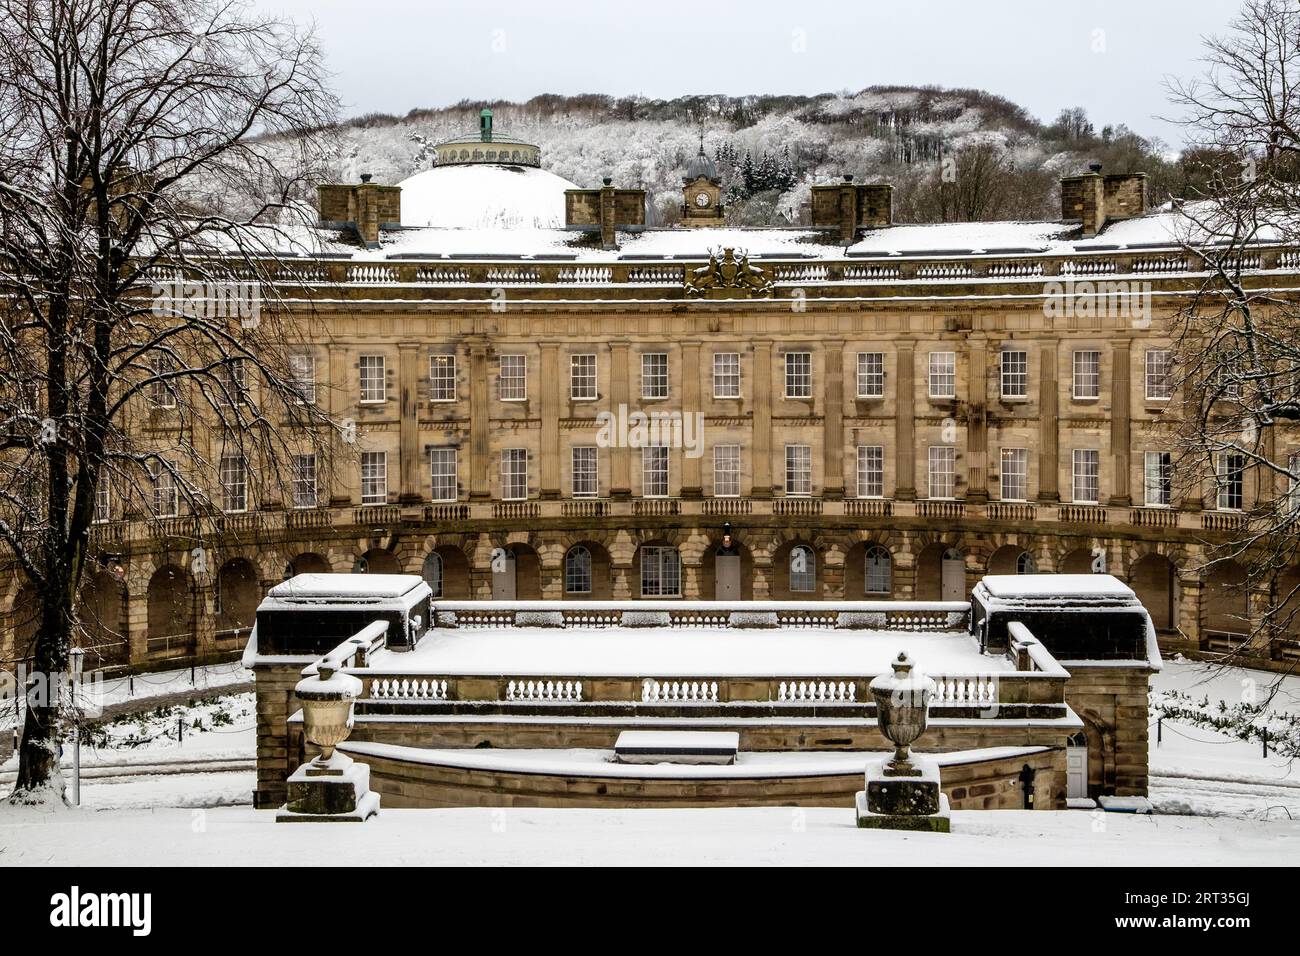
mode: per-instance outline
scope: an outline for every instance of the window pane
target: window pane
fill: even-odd
[[[807,445],[786,445],[786,472],[785,491],[786,495],[808,495],[812,494],[811,473],[811,447]]]
[[[387,502],[386,457],[386,452],[364,452],[361,459],[362,476],[361,489],[361,504],[383,504]]]
[[[929,356],[929,396],[939,398],[953,398],[956,394],[955,382],[956,376],[956,360],[954,352],[931,352]]]
[[[1010,501],[1022,501],[1028,498],[1028,450],[1021,448],[1002,448],[1001,453],[1001,479],[1000,499]]]
[[[681,589],[680,559],[676,550],[669,547],[649,546],[641,548],[641,589],[643,597],[680,597]]]
[[[729,352],[727,353],[714,353],[713,360],[713,385],[715,398],[741,398],[740,373],[740,353]]]
[[[667,398],[669,394],[668,373],[668,355],[664,353],[645,353],[641,355],[642,363],[642,397],[649,399]]]
[[[859,398],[876,398],[884,396],[884,354],[879,352],[858,353],[857,374],[857,393]]]
[[[892,590],[892,557],[885,548],[877,546],[868,549],[866,553],[865,576],[865,592],[869,594],[889,594]]]
[[[810,593],[816,591],[816,575],[815,556],[812,550],[805,546],[797,546],[790,551],[789,564],[789,591],[800,593]]]
[[[581,354],[571,356],[571,400],[593,400],[597,398],[596,354]]]
[[[1028,396],[1028,372],[1027,351],[1008,351],[1001,352],[1001,393],[1003,398],[1023,398]]]
[[[811,352],[788,352],[785,356],[786,397],[794,399],[812,398],[811,365]]]
[[[247,481],[246,464],[243,458],[237,454],[227,453],[222,456],[220,463],[220,478],[222,493],[222,509],[228,512],[242,512],[247,510]]]
[[[457,475],[457,448],[435,448],[430,450],[431,458],[431,500],[436,501],[454,501],[458,498]]]
[[[1073,394],[1076,399],[1091,399],[1098,398],[1100,394],[1100,353],[1096,351],[1075,351],[1073,355]]]
[[[504,449],[501,454],[502,500],[522,500],[528,498],[528,449],[515,449]]]
[[[719,445],[714,447],[714,497],[732,497],[740,495],[740,445]]]
[[[930,498],[953,498],[955,491],[955,448],[948,446],[931,446],[929,450],[929,482],[928,493]]]
[[[597,497],[599,492],[598,465],[598,449],[594,446],[585,446],[571,448],[572,491],[573,497]]]
[[[316,455],[312,454],[293,455],[292,466],[294,508],[314,508],[318,506]]]
[[[383,356],[375,355],[362,355],[359,360],[360,388],[360,401],[369,403],[374,402],[381,402],[385,400],[385,361]]]
[[[1170,503],[1172,478],[1171,455],[1167,452],[1146,452],[1144,458],[1144,503],[1149,506],[1167,507]]]
[[[432,354],[430,358],[430,401],[455,401],[457,397],[456,380],[456,362],[454,354]]]
[[[883,446],[857,446],[857,497],[862,498],[883,497]]]
[[[579,546],[570,550],[565,556],[565,592],[570,593],[590,593],[592,589],[592,561],[590,552],[587,548]]]
[[[1073,500],[1078,503],[1097,503],[1099,499],[1099,451],[1094,449],[1074,449],[1073,454]]]
[[[1170,362],[1170,353],[1166,350],[1148,350],[1145,355],[1145,390],[1146,398],[1150,400],[1166,400],[1172,396],[1172,382]]]
[[[522,401],[527,399],[527,367],[526,356],[521,354],[500,355],[499,376],[499,392],[501,401]]]
[[[1217,505],[1220,510],[1242,510],[1244,502],[1244,483],[1245,455],[1233,453],[1220,454],[1218,461],[1218,498]]]
[[[291,355],[289,359],[289,367],[290,383],[297,392],[301,401],[308,404],[314,403],[316,399],[315,368],[315,359],[313,355],[300,353]]]
[[[669,448],[662,446],[649,446],[642,448],[643,470],[643,497],[666,497],[669,492]]]

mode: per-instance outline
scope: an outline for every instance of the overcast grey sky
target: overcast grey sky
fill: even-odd
[[[630,94],[667,98],[689,93],[810,93],[856,89],[875,84],[922,84],[982,88],[1021,104],[1040,119],[1050,119],[1064,106],[1083,105],[1098,126],[1121,122],[1176,146],[1182,141],[1179,129],[1154,117],[1171,113],[1162,84],[1164,76],[1194,73],[1202,35],[1222,32],[1238,10],[1236,0],[1032,0],[799,0],[595,2],[584,0],[257,0],[261,8],[316,22],[349,115],[373,111],[401,114],[412,108],[447,105],[466,98],[523,100],[541,92]]]

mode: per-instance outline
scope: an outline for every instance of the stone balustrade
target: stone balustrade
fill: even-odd
[[[439,503],[404,507],[395,505],[268,511],[203,518],[192,516],[149,521],[142,519],[98,523],[91,532],[99,547],[167,539],[199,541],[218,538],[240,539],[279,533],[350,527],[389,530],[450,525],[466,531],[466,523],[580,518],[743,517],[841,517],[896,524],[899,519],[940,519],[949,521],[1120,527],[1126,526],[1232,535],[1249,526],[1251,517],[1244,512],[1186,510],[1175,508],[1087,505],[1046,506],[1034,503],[997,501],[787,498],[739,498],[585,499]]]
[[[972,253],[940,256],[852,256],[837,260],[793,257],[761,260],[756,265],[771,272],[778,287],[899,285],[908,283],[953,284],[976,282],[1041,284],[1046,280],[1112,280],[1124,277],[1202,275],[1208,271],[1205,260],[1223,254],[1222,250],[1189,251],[1171,246],[1165,249],[1005,255]],[[520,259],[516,257],[458,256],[442,260],[318,261],[305,259],[263,263],[255,270],[246,268],[234,278],[255,279],[261,274],[284,286],[365,286],[476,287],[545,287],[682,286],[687,272],[705,264],[708,259],[633,259],[599,263]],[[1262,245],[1245,252],[1234,252],[1245,271],[1293,270],[1300,267],[1300,251]]]
[[[836,628],[875,631],[952,632],[966,630],[970,607],[965,602],[836,601],[833,605],[818,601],[751,601],[743,602],[638,600],[633,602],[544,600],[511,602],[437,601],[434,628],[469,629],[522,627],[591,628],[630,627],[772,629]]]

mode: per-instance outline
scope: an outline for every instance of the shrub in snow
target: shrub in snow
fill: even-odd
[[[886,623],[886,615],[882,612],[865,612],[847,611],[838,613],[836,627],[846,629],[882,629]]]
[[[564,628],[564,620],[562,612],[556,611],[528,611],[522,610],[515,613],[515,625],[521,627]]]
[[[729,626],[733,628],[779,628],[779,621],[776,612],[733,611],[729,617]]]
[[[667,627],[671,624],[669,612],[665,611],[624,611],[621,617],[621,626],[633,628],[650,627]]]

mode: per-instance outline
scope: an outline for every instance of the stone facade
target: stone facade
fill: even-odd
[[[184,516],[150,524],[130,514],[96,528],[95,602],[106,663],[145,667],[232,656],[241,647],[260,594],[291,571],[365,569],[427,574],[446,598],[714,596],[719,581],[716,553],[726,523],[735,531],[742,598],[963,598],[985,572],[1105,570],[1130,583],[1150,610],[1166,650],[1199,653],[1232,647],[1272,598],[1300,582],[1300,568],[1282,571],[1273,589],[1244,593],[1239,566],[1201,570],[1208,549],[1242,524],[1244,508],[1280,492],[1269,475],[1246,471],[1238,504],[1223,507],[1212,475],[1180,481],[1164,503],[1149,500],[1147,453],[1166,451],[1179,397],[1153,386],[1152,362],[1171,347],[1170,317],[1196,283],[1175,251],[800,260],[752,257],[749,264],[775,292],[765,299],[736,288],[692,299],[687,278],[707,263],[684,257],[641,263],[612,250],[598,262],[378,262],[320,261],[310,287],[286,272],[286,292],[313,298],[312,315],[329,333],[313,348],[319,399],[337,419],[356,421],[358,440],[320,463],[319,508],[295,509],[268,495],[254,511],[213,521]],[[1064,314],[1050,308],[1044,285],[1091,269],[1142,286],[1150,309],[1141,316],[1094,306]],[[0,578],[0,658],[12,659],[31,632],[34,595],[7,571]],[[602,412],[622,422],[634,412],[669,416],[666,453],[632,447],[631,435],[602,433]],[[1296,254],[1264,247],[1248,284],[1292,283]],[[1142,200],[1137,179],[1094,176],[1097,195],[1126,215]],[[1263,666],[1282,666],[1300,652],[1300,633],[1279,632],[1252,649]],[[359,453],[385,454],[386,484],[378,500],[362,500]],[[361,356],[383,362],[383,398],[360,401]],[[1278,457],[1300,450],[1300,432],[1281,426],[1269,438]],[[570,590],[565,569],[579,548],[590,569],[582,591]],[[848,196],[860,222],[868,188],[845,184],[825,188]],[[200,543],[214,550],[214,570],[192,571],[192,551]],[[451,469],[450,484],[433,495],[431,454]],[[645,556],[677,569],[653,583]],[[504,549],[513,572],[507,582],[491,563]],[[354,200],[322,193],[332,209],[351,210]],[[575,461],[588,468],[594,454],[594,485],[575,475]],[[513,449],[519,462],[508,480],[502,460]],[[158,411],[142,427],[166,426]]]

